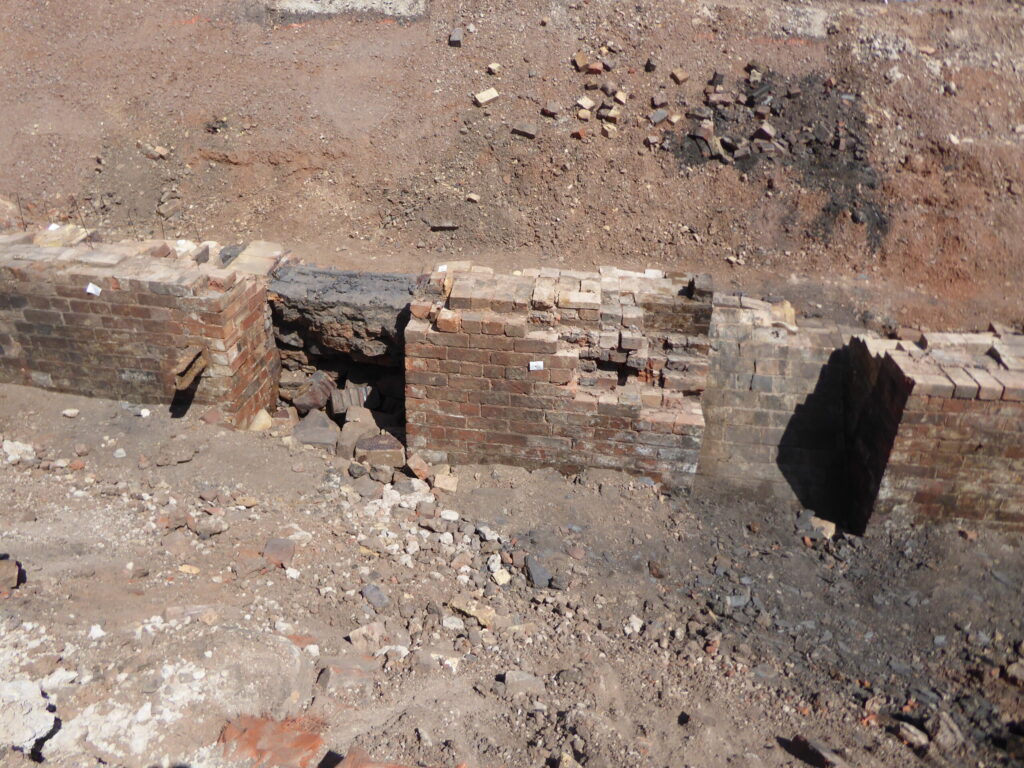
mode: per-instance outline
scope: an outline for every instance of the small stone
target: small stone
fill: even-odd
[[[549,587],[552,577],[550,572],[536,556],[532,555],[527,555],[525,559],[525,565],[527,576],[530,582],[534,587],[543,589]]]
[[[511,581],[512,577],[511,573],[506,568],[500,568],[490,575],[495,584],[499,586],[505,586]]]
[[[332,453],[336,452],[341,429],[332,419],[323,412],[318,410],[312,410],[294,427],[293,436],[297,442],[326,449]]]
[[[915,726],[909,723],[900,721],[897,726],[897,735],[907,744],[914,749],[926,749],[930,740],[928,735]]]
[[[352,485],[353,490],[361,497],[370,500],[382,498],[384,486],[368,475],[355,479]]]
[[[645,72],[650,73],[654,72],[657,68],[657,61],[653,57],[649,57],[646,61],[644,67]]]
[[[669,114],[668,110],[664,109],[658,109],[650,114],[649,119],[652,125],[657,125],[664,121],[668,118]]]
[[[652,107],[656,108],[665,107],[668,103],[668,98],[664,92],[660,92],[651,98],[651,103]]]
[[[116,448],[113,453],[113,457],[116,459],[122,459],[126,458],[127,454],[124,448]]]
[[[537,132],[536,126],[532,123],[525,122],[515,123],[512,129],[512,133],[528,139],[532,139],[536,138]]]
[[[817,768],[848,768],[848,763],[835,752],[822,743],[812,739],[808,739],[798,734],[791,741],[792,751],[805,762]]]
[[[541,110],[542,115],[553,118],[559,114],[560,106],[555,102],[548,102]]]
[[[426,480],[430,475],[432,470],[429,464],[417,453],[411,453],[408,458],[406,466],[413,475],[421,480]]]
[[[535,675],[521,670],[509,670],[504,673],[505,693],[507,697],[514,697],[522,695],[543,696],[545,692],[545,688],[543,680]]]
[[[14,560],[9,558],[0,560],[0,590],[12,590],[18,587],[20,571],[18,563]]]
[[[265,431],[269,429],[274,425],[271,417],[267,410],[261,408],[253,417],[248,426],[248,431]]]
[[[570,584],[570,580],[567,573],[560,571],[553,575],[549,583],[549,588],[553,590],[563,591],[568,590]]]
[[[464,30],[461,28],[455,28],[449,33],[448,44],[451,47],[461,47],[464,36]]]
[[[483,106],[493,101],[498,98],[500,94],[495,88],[491,87],[474,95],[474,101],[477,106]]]
[[[282,538],[272,538],[268,539],[263,549],[262,555],[267,561],[276,566],[284,568],[290,567],[296,551],[296,543],[290,539]]]
[[[449,473],[436,475],[433,480],[432,486],[434,490],[440,491],[446,493],[456,493],[458,486],[458,476]]]
[[[624,626],[624,634],[628,636],[630,635],[639,634],[643,628],[644,624],[643,620],[635,615],[630,615],[627,620]]]
[[[837,529],[835,522],[812,516],[809,522],[810,526],[824,538],[831,539],[835,537]]]
[[[761,123],[755,132],[754,137],[769,141],[775,138],[776,134],[775,128],[769,123],[766,121]]]
[[[481,198],[480,194],[472,193],[468,193],[465,198],[467,202],[475,203],[479,203]]]
[[[584,110],[592,110],[596,106],[596,102],[592,99],[586,96],[584,96],[576,101],[577,106]]]
[[[442,620],[442,627],[449,630],[457,632],[461,632],[465,630],[465,623],[463,619],[457,616],[450,615],[444,617]]]
[[[194,526],[190,526],[199,537],[200,539],[205,540],[222,533],[228,530],[229,524],[223,517],[203,514],[196,518]]]
[[[80,410],[76,408],[69,408],[65,409],[61,412],[63,417],[70,419],[77,418],[80,413]]]
[[[371,583],[366,585],[361,589],[360,593],[367,602],[371,604],[377,612],[383,612],[390,605],[390,600],[381,588],[376,584]]]
[[[675,83],[680,84],[687,82],[689,79],[689,75],[685,70],[678,68],[673,70],[670,74],[671,78]]]
[[[83,443],[77,443],[74,447],[74,451],[75,455],[80,457],[85,456],[89,454],[89,448],[87,444]]]
[[[577,118],[582,121],[586,122],[590,120],[592,116],[590,110],[584,109],[580,109],[577,113]]]
[[[928,720],[927,731],[934,745],[943,751],[948,753],[956,751],[964,740],[962,732],[951,716],[945,711],[939,711]]]
[[[1006,675],[1009,680],[1018,686],[1024,687],[1024,661],[1017,661],[1006,666]]]
[[[502,67],[501,63],[493,62],[488,65],[487,70],[488,74],[495,75],[500,74]]]

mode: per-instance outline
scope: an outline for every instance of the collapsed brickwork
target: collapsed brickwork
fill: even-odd
[[[215,244],[189,245],[180,252],[169,242],[92,243],[84,232],[68,228],[33,236],[19,235],[0,237],[0,380],[86,395],[164,404],[183,397],[197,403],[217,404],[232,422],[245,426],[259,409],[270,406],[276,398],[279,362],[272,338],[264,277],[277,260],[257,247],[236,256],[226,268]]]
[[[655,269],[642,274],[604,267],[597,274],[545,268],[502,277],[462,262],[448,265],[424,279],[411,307],[412,318],[406,329],[407,434],[410,448],[433,450],[451,461],[502,461],[576,469],[588,466],[616,468],[655,476],[674,486],[688,487],[696,470],[703,427],[700,399],[707,377],[712,291],[707,276],[667,275]]]

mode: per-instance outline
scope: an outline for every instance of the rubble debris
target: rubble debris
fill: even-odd
[[[302,720],[294,719],[275,721],[265,718],[250,716],[242,716],[228,723],[224,728],[218,740],[222,745],[226,756],[234,760],[253,760],[255,764],[280,766],[284,768],[311,768],[324,749],[323,739]]]
[[[31,752],[36,742],[44,738],[53,728],[55,720],[54,715],[47,710],[49,705],[38,684],[26,679],[15,679],[11,680],[0,680],[0,758],[8,747],[13,747],[25,753]]]
[[[448,45],[451,47],[461,47],[463,42],[464,35],[464,31],[461,27],[457,27],[452,29],[448,37]]]

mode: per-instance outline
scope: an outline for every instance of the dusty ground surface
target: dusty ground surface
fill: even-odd
[[[18,588],[0,585],[0,730],[21,752],[0,743],[0,764],[244,766],[260,734],[280,765],[335,765],[356,744],[379,760],[433,766],[790,766],[816,763],[793,738],[819,739],[853,765],[1022,765],[1024,725],[1020,535],[876,520],[863,538],[820,539],[796,511],[734,498],[670,499],[642,480],[590,473],[574,478],[502,467],[458,467],[459,492],[432,502],[428,487],[405,480],[385,488],[280,434],[246,434],[129,405],[0,387],[0,502],[0,575],[21,563]],[[529,265],[659,267],[712,271],[722,287],[791,297],[802,312],[927,327],[980,328],[991,318],[1024,324],[1019,289],[1024,273],[1024,10],[1018,2],[914,3],[494,3],[479,8],[438,0],[414,21],[362,15],[280,22],[254,0],[33,4],[0,0],[5,29],[0,70],[0,225],[71,219],[115,236],[282,240],[316,263],[385,271],[417,271],[457,255],[506,270]],[[743,93],[751,59],[768,72],[786,106],[770,119],[808,151],[730,165],[706,160],[688,139],[706,82],[719,71],[725,92]],[[629,91],[615,138],[574,114],[587,82]],[[579,50],[614,67],[589,77],[571,65]],[[747,133],[757,125],[742,113],[720,116],[719,129]],[[683,120],[651,127],[654,96]],[[264,555],[270,540],[289,550],[285,568]],[[471,95],[493,85],[502,95],[481,109]],[[446,45],[456,24],[468,30],[461,48]],[[510,133],[522,121],[537,127],[534,140]]]
[[[1014,0],[955,3],[814,2],[810,3],[670,2],[493,3],[478,7],[437,0],[416,20],[356,14],[283,23],[257,0],[80,3],[53,13],[36,4],[0,2],[7,33],[1,55],[0,196],[22,205],[6,217],[44,223],[64,215],[127,237],[164,234],[232,242],[261,238],[287,241],[312,261],[364,269],[416,271],[455,255],[503,268],[609,264],[709,270],[729,288],[796,295],[804,311],[873,316],[906,325],[982,329],[991,318],[1020,323],[1024,245],[1024,6]],[[704,103],[703,88],[717,70],[727,92],[739,92],[750,60],[804,91],[776,121],[788,131],[817,131],[826,155],[778,156],[754,166],[691,162],[673,148],[693,126],[685,112]],[[578,122],[574,106],[588,83],[616,85],[630,93],[615,138],[602,137],[597,121]],[[651,99],[661,92],[681,123],[650,126]],[[588,77],[570,63],[577,51],[602,58],[614,69]],[[493,85],[502,95],[484,108],[474,107],[471,95]],[[535,140],[512,135],[510,127],[525,120],[536,124]],[[826,158],[844,137],[856,163]],[[467,30],[462,48],[449,47],[446,38],[456,24]],[[455,231],[435,232],[427,225],[443,220],[459,225]],[[548,102],[561,107],[557,119],[539,114]],[[678,67],[690,75],[682,85],[669,76]],[[667,133],[665,148],[644,146]]]
[[[1024,576],[1019,534],[875,520],[864,538],[821,539],[792,510],[733,499],[665,499],[649,481],[591,471],[576,478],[506,467],[460,467],[458,492],[435,500],[424,482],[354,480],[348,463],[290,443],[285,425],[261,434],[227,432],[192,415],[173,420],[157,406],[144,418],[140,406],[0,387],[0,424],[6,457],[0,469],[0,553],[22,564],[20,586],[0,592],[0,695],[17,717],[23,748],[51,766],[249,766],[244,737],[230,737],[227,751],[216,743],[227,723],[245,716],[302,719],[289,726],[309,742],[274,765],[335,765],[355,745],[379,759],[409,765],[530,766],[794,766],[806,764],[793,737],[818,739],[854,765],[1024,765],[1024,629],[1017,609]],[[281,567],[265,551],[271,538],[287,539],[294,550]],[[21,752],[0,750],[3,765],[30,764]],[[263,747],[281,747],[281,738],[264,735]],[[0,732],[12,734],[12,721],[0,716]]]

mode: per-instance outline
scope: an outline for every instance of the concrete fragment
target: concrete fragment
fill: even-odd
[[[452,28],[448,38],[448,45],[451,47],[461,47],[464,39],[464,31],[461,27]]]
[[[24,678],[7,681],[0,681],[0,751],[0,758],[6,753],[7,748],[11,746],[26,753],[31,751],[36,742],[50,732],[54,724],[54,715],[47,711],[48,702],[43,696],[38,684]]]
[[[275,327],[299,330],[300,337],[314,343],[323,353],[343,353],[360,360],[370,360],[375,363],[386,362],[398,367],[403,361],[402,319],[416,283],[416,276],[409,275],[346,271],[305,265],[284,265],[275,270],[269,288],[273,298],[271,305]]]

